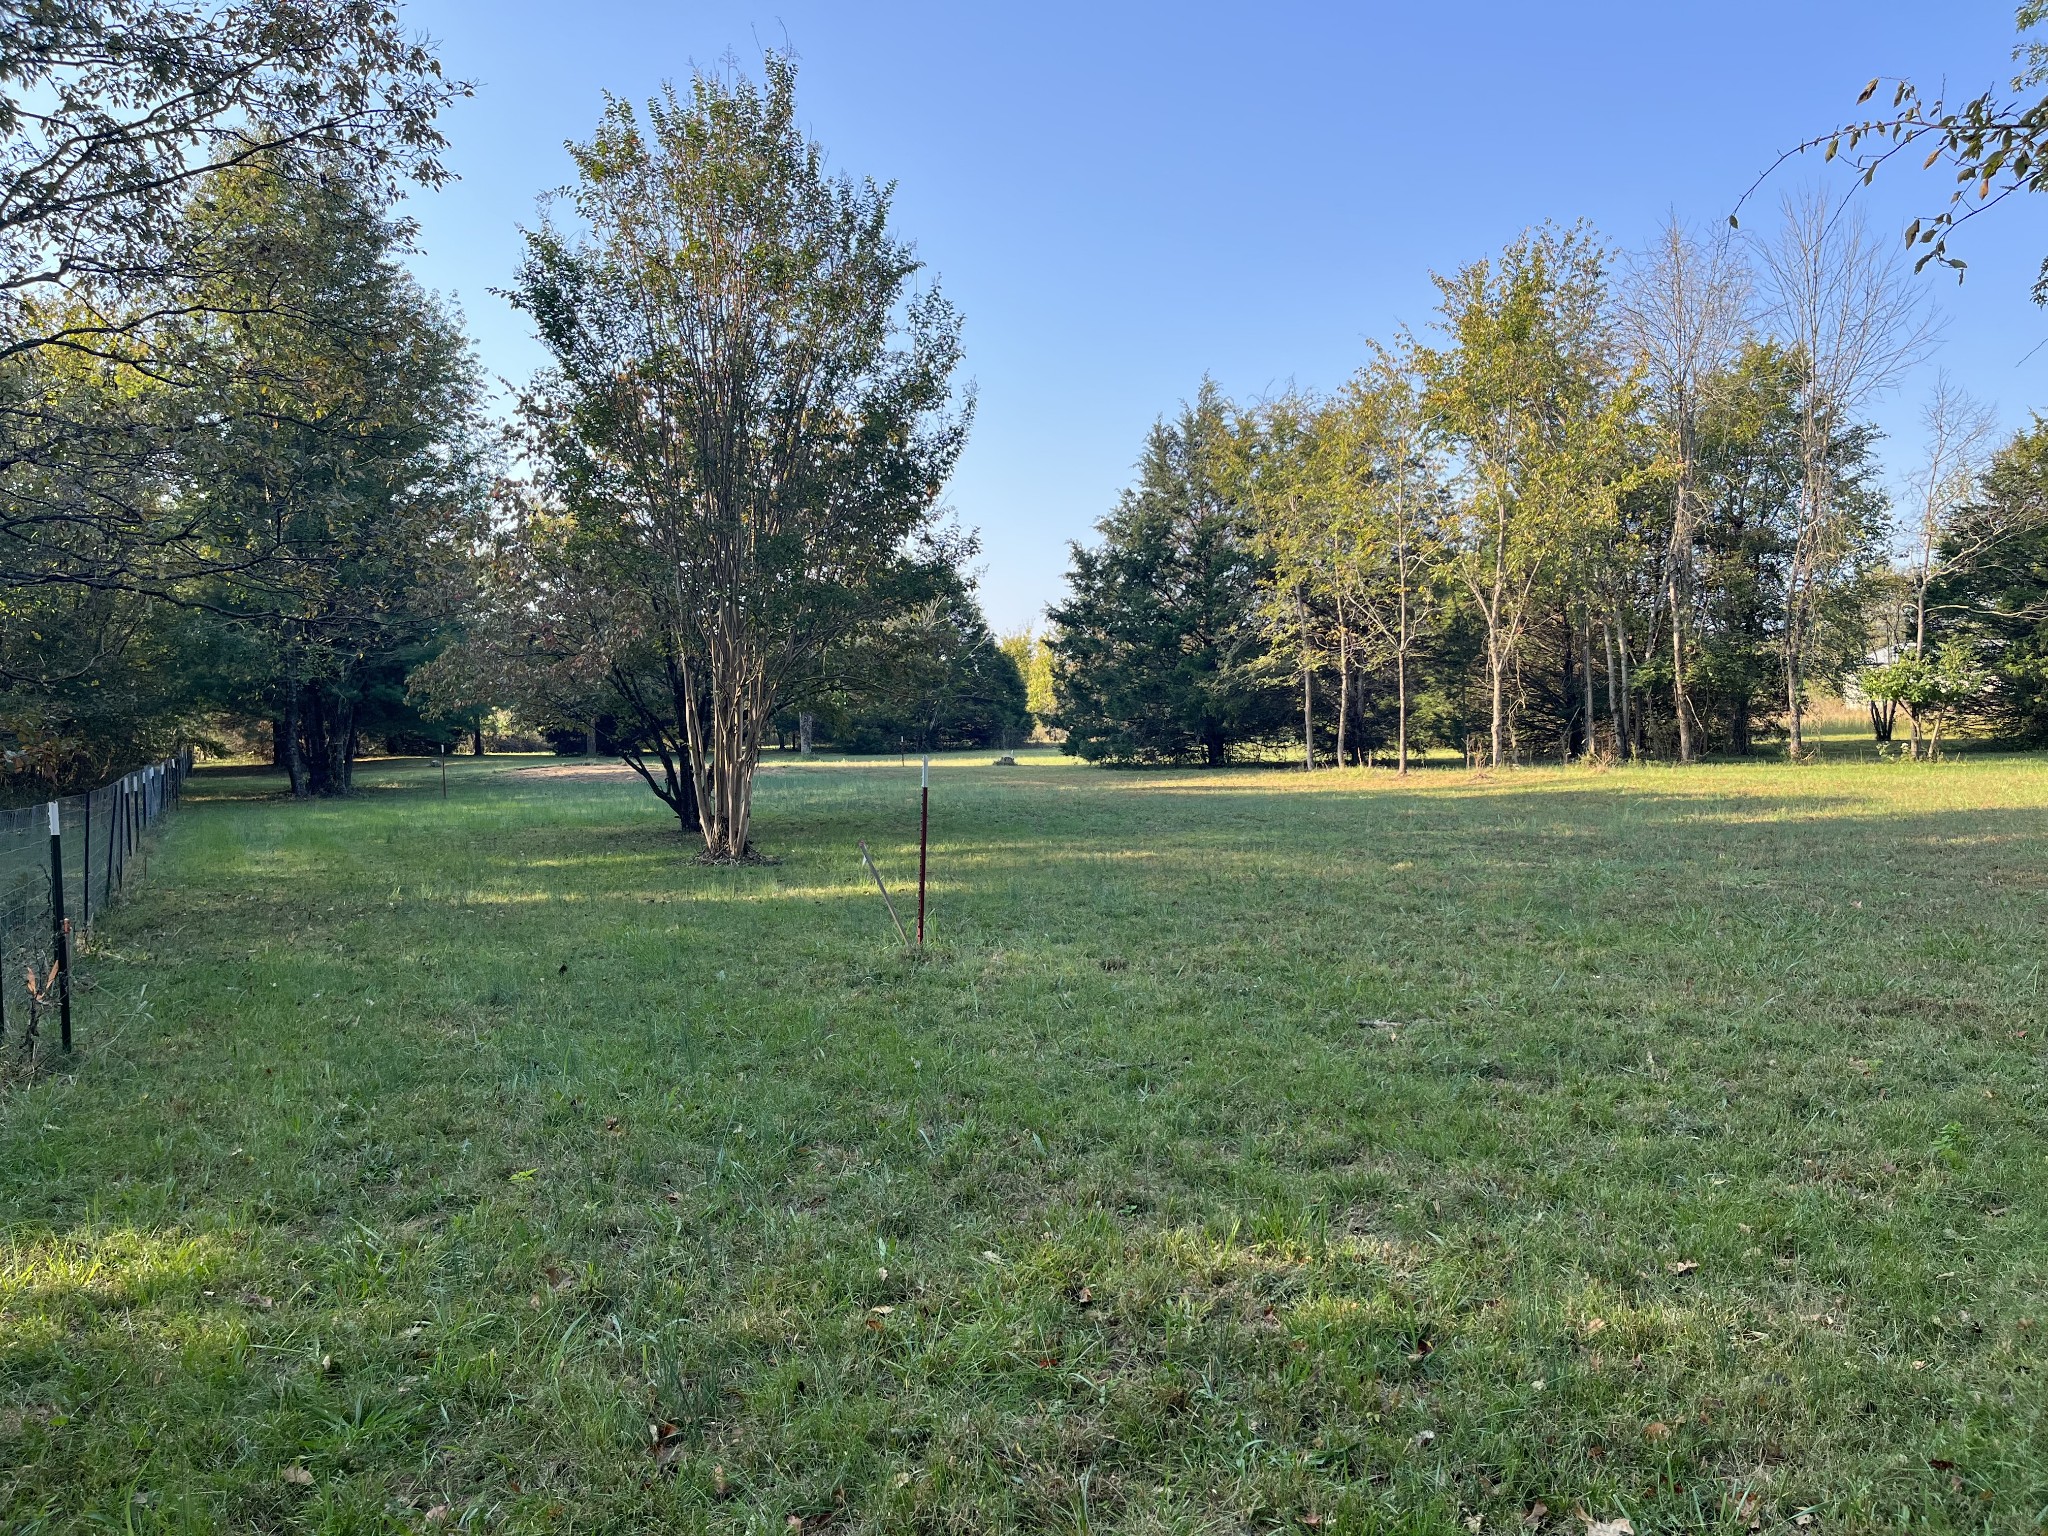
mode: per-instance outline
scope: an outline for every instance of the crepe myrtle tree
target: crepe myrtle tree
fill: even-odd
[[[734,70],[696,74],[685,92],[666,87],[643,111],[613,98],[591,140],[571,147],[578,180],[544,208],[512,290],[554,360],[528,397],[553,495],[586,532],[634,550],[674,674],[661,706],[674,715],[708,859],[736,861],[749,853],[752,782],[763,739],[779,706],[810,686],[835,643],[928,594],[929,576],[962,554],[942,519],[940,494],[963,446],[973,403],[952,385],[960,354],[960,317],[935,288],[913,288],[921,263],[889,225],[893,188],[827,171],[824,154],[796,125],[793,63],[770,54],[758,83]]]

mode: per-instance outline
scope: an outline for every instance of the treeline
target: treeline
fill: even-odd
[[[74,788],[188,744],[268,750],[299,796],[346,794],[361,752],[444,748],[496,721],[625,755],[721,857],[744,853],[752,762],[778,733],[863,749],[1014,743],[1031,729],[1022,672],[989,632],[967,574],[975,546],[944,518],[939,498],[971,413],[952,396],[958,320],[887,226],[887,193],[823,171],[821,154],[794,129],[792,70],[770,58],[765,83],[707,75],[638,114],[616,103],[578,157],[578,186],[533,232],[512,289],[556,362],[521,394],[516,423],[497,423],[460,316],[412,280],[405,194],[444,181],[439,113],[466,92],[387,7],[348,0],[165,0],[124,6],[55,0],[0,23],[0,665],[5,788],[20,796]]]
[[[1487,762],[1748,753],[1768,741],[1801,756],[1804,712],[1817,693],[1865,699],[1880,742],[1902,729],[1917,754],[1964,721],[2014,742],[2048,742],[2048,429],[2039,422],[1998,446],[1989,413],[1943,381],[1925,407],[1926,453],[1888,496],[1869,406],[1934,349],[1934,328],[1910,273],[1854,216],[1820,195],[1787,200],[1781,226],[1764,240],[1703,237],[1671,224],[1649,250],[1619,257],[1585,226],[1532,230],[1497,256],[1441,277],[1434,329],[1377,346],[1343,389],[1235,405],[1210,384],[1150,433],[1134,484],[1098,527],[1099,543],[1073,548],[1067,597],[1051,610],[1056,724],[1069,751],[1102,762],[1205,761],[1291,748],[1310,765],[1386,755],[1404,769],[1416,748],[1448,744]]]
[[[401,191],[443,180],[438,112],[463,91],[385,9],[348,0],[113,6],[60,0],[9,12],[0,54],[0,176],[0,659],[0,729],[11,788],[35,794],[95,781],[238,720],[272,736],[300,794],[345,791],[357,745],[369,732],[436,730],[405,705],[406,677],[460,598],[462,560],[488,497],[494,449],[480,414],[477,372],[458,318],[408,277]]]

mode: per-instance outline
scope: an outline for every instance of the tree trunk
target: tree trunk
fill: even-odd
[[[1687,692],[1685,636],[1690,604],[1692,451],[1688,427],[1680,425],[1680,468],[1674,496],[1674,521],[1667,563],[1667,595],[1672,621],[1673,697],[1679,763],[1689,763],[1693,760],[1692,713]]]
[[[1577,730],[1575,714],[1575,660],[1571,621],[1568,608],[1561,617],[1562,640],[1560,644],[1561,675],[1560,680],[1561,760],[1568,765],[1573,759]]]
[[[1315,765],[1313,741],[1312,704],[1312,672],[1305,667],[1303,674],[1303,718],[1305,771],[1313,772]]]
[[[1639,754],[1632,694],[1627,635],[1618,602],[1613,607],[1614,630],[1619,660],[1621,754],[1625,760],[1633,760]]]
[[[1406,547],[1404,542],[1399,557],[1399,569],[1396,659],[1397,687],[1397,747],[1398,759],[1397,776],[1405,777],[1409,770],[1407,675],[1406,664],[1409,645],[1409,596]]]
[[[688,731],[689,766],[695,779],[696,805],[709,860],[736,863],[750,852],[752,778],[759,761],[760,739],[769,717],[762,663],[753,649],[749,620],[733,605],[714,616],[706,637],[701,679],[692,654],[676,636],[678,707]]]
[[[1488,661],[1490,692],[1490,739],[1489,754],[1490,766],[1497,768],[1502,765],[1505,722],[1504,670],[1496,633],[1490,625],[1488,640]]]
[[[302,689],[293,682],[288,697],[285,740],[286,762],[292,796],[296,799],[308,798],[312,791],[302,739],[303,721],[303,706]]]
[[[1625,752],[1621,737],[1617,700],[1614,639],[1611,625],[1603,619],[1602,630],[1606,661],[1605,678],[1610,728],[1614,732],[1616,757],[1624,757]]]
[[[1593,683],[1593,660],[1590,638],[1591,621],[1588,613],[1582,616],[1579,634],[1581,661],[1582,702],[1584,729],[1584,750],[1587,756],[1594,756],[1598,752],[1595,730],[1595,699]]]
[[[585,755],[589,757],[596,757],[598,748],[597,737],[597,721],[593,718],[587,722],[585,736]]]
[[[807,756],[813,752],[814,730],[814,715],[810,712],[801,712],[798,717],[798,748],[800,755]]]
[[[1796,762],[1803,754],[1801,698],[1802,691],[1797,646],[1787,652],[1785,664],[1785,682],[1787,693],[1788,723],[1787,751],[1790,759]]]
[[[1336,765],[1340,768],[1347,766],[1347,727],[1350,704],[1350,666],[1348,640],[1348,630],[1344,624],[1341,600],[1339,606],[1339,701],[1337,713],[1335,755]]]
[[[1672,653],[1674,670],[1673,691],[1679,763],[1690,763],[1693,759],[1694,751],[1691,726],[1691,712],[1685,684],[1684,626],[1679,606],[1681,596],[1678,584],[1674,581],[1670,593],[1673,609]]]
[[[483,757],[485,753],[484,737],[480,726],[472,729],[472,756]]]

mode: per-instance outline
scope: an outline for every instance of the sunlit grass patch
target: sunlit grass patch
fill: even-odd
[[[2048,1329],[2048,1140],[2040,1131],[2048,767],[2027,758],[1470,773],[1098,772],[1036,754],[998,771],[981,754],[936,765],[929,953],[904,958],[855,848],[865,838],[894,885],[915,874],[917,765],[790,761],[763,783],[758,831],[779,864],[709,871],[639,787],[486,763],[377,766],[378,794],[322,807],[277,802],[261,778],[201,775],[144,888],[94,939],[75,1064],[0,1101],[0,1528],[355,1531],[932,1530],[1581,1530],[1575,1508],[1654,1530],[2032,1530],[2048,1499],[2038,1340]]]

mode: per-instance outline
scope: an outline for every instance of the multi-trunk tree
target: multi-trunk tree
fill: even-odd
[[[920,263],[890,225],[890,191],[825,171],[823,153],[796,125],[793,65],[770,55],[759,84],[735,74],[699,73],[684,94],[665,92],[642,112],[613,100],[592,140],[572,148],[579,179],[529,238],[514,294],[554,361],[527,401],[546,459],[545,488],[588,540],[612,546],[647,585],[624,600],[647,611],[634,631],[663,674],[645,701],[673,735],[709,858],[732,861],[750,852],[753,778],[764,737],[782,704],[813,686],[826,654],[852,634],[928,597],[961,552],[939,522],[940,495],[963,443],[970,413],[951,385],[960,354],[959,316],[936,290],[912,288]]]

